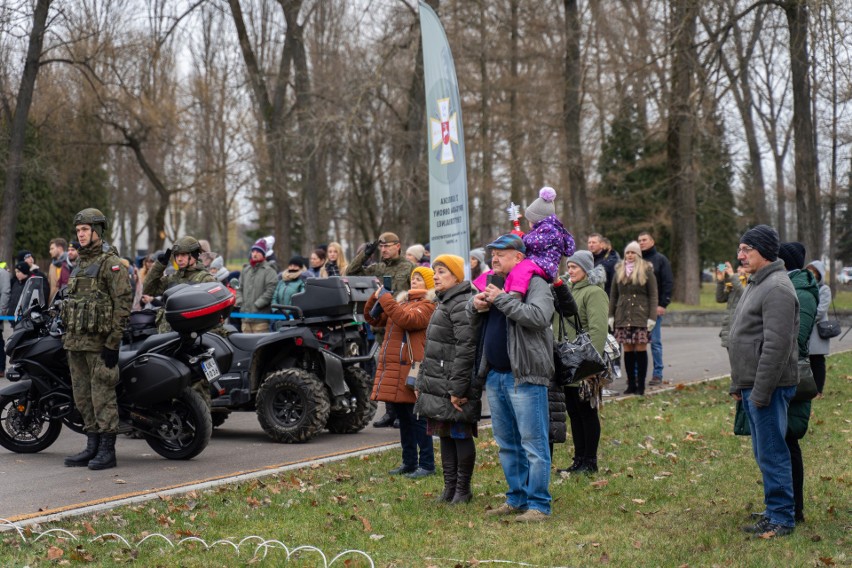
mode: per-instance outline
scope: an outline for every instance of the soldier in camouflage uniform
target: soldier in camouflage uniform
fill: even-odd
[[[201,247],[198,240],[190,236],[185,236],[177,240],[173,248],[167,250],[158,256],[157,261],[148,272],[143,283],[143,301],[149,302],[154,296],[160,296],[168,289],[179,284],[195,284],[207,282],[217,282],[216,278],[198,263],[201,252]],[[157,316],[158,331],[162,334],[173,330],[166,320],[164,314],[165,310],[162,306],[158,311]],[[178,268],[174,274],[167,276],[163,275],[165,271],[172,254]]]
[[[143,285],[143,301],[149,302],[153,297],[161,295],[168,289],[179,284],[197,284],[207,282],[217,282],[216,278],[198,263],[202,250],[199,241],[191,236],[184,236],[176,241],[173,248],[167,250],[158,256],[157,261],[149,271],[145,278]],[[208,381],[204,378],[192,384],[193,389],[197,391],[207,403],[208,409],[211,405],[211,398]],[[166,333],[172,331],[171,327],[165,317],[165,308],[161,307],[158,311],[156,319],[159,333]],[[164,272],[172,254],[178,269],[174,274],[165,277]],[[224,335],[224,330],[221,326],[214,331]]]
[[[65,466],[86,466],[94,470],[116,467],[115,444],[119,423],[116,393],[115,389],[119,379],[118,367],[119,345],[130,311],[133,295],[127,271],[121,261],[115,248],[104,242],[103,237],[107,224],[105,216],[98,209],[88,208],[79,212],[74,219],[77,240],[80,245],[78,263],[71,274],[61,315],[66,331],[63,340],[68,356],[75,405],[82,415],[87,439],[86,450],[65,459]]]

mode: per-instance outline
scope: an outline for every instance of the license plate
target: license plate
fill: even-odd
[[[217,364],[214,359],[210,359],[201,362],[201,366],[204,373],[208,381],[212,381],[216,379],[220,376],[220,372]]]

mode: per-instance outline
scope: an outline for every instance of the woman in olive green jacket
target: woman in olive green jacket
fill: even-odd
[[[575,301],[581,326],[588,333],[596,351],[603,356],[607,335],[607,318],[609,299],[603,287],[606,281],[606,275],[603,266],[594,267],[594,256],[588,251],[578,251],[566,261],[571,292]],[[597,471],[597,453],[601,432],[600,422],[597,407],[589,400],[584,399],[578,383],[565,386],[565,397],[574,448],[573,464],[565,470],[556,470],[562,472],[592,473]],[[576,334],[571,326],[567,326],[567,332],[570,339],[574,338]]]
[[[656,323],[658,297],[657,284],[652,264],[644,260],[639,245],[636,241],[632,241],[625,247],[624,260],[616,266],[614,279],[611,289],[611,296],[609,310],[609,325],[613,328],[616,340],[622,345],[624,354],[624,366],[627,376],[628,387],[624,394],[644,394],[648,363],[647,346],[650,341],[650,335]]]

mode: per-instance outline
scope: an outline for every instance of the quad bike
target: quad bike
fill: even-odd
[[[332,277],[308,279],[304,291],[293,296],[291,306],[273,306],[288,316],[279,316],[278,330],[260,334],[230,333],[226,334],[206,333],[201,339],[204,349],[213,349],[221,375],[212,387],[212,417],[214,427],[221,426],[233,411],[254,411],[263,430],[275,441],[286,443],[305,443],[325,429],[335,433],[357,433],[368,425],[374,416],[378,404],[370,399],[373,377],[362,368],[374,358],[376,345],[369,346],[362,319],[356,316],[358,302],[365,302],[379,284],[373,277]]]

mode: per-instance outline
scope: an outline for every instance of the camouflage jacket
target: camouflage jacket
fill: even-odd
[[[63,303],[61,315],[65,328],[64,345],[67,350],[96,352],[103,348],[118,349],[131,308],[133,296],[127,271],[121,262],[116,249],[104,242],[98,245],[92,244],[79,250],[79,261],[70,276],[67,289],[67,298]]]
[[[357,255],[347,267],[346,271],[346,275],[357,276],[365,275],[378,277],[381,285],[381,279],[385,276],[392,276],[393,280],[393,287],[392,291],[394,295],[410,290],[410,276],[416,266],[402,256],[386,261],[382,261],[367,267],[363,266],[365,259],[363,251]]]
[[[143,294],[154,296],[162,295],[166,290],[179,284],[197,284],[207,282],[217,282],[216,278],[204,268],[196,265],[182,269],[169,276],[163,276],[166,266],[157,261],[146,275],[143,285]],[[164,306],[158,310],[156,321],[159,333],[165,333],[171,331],[171,327],[166,320]]]

